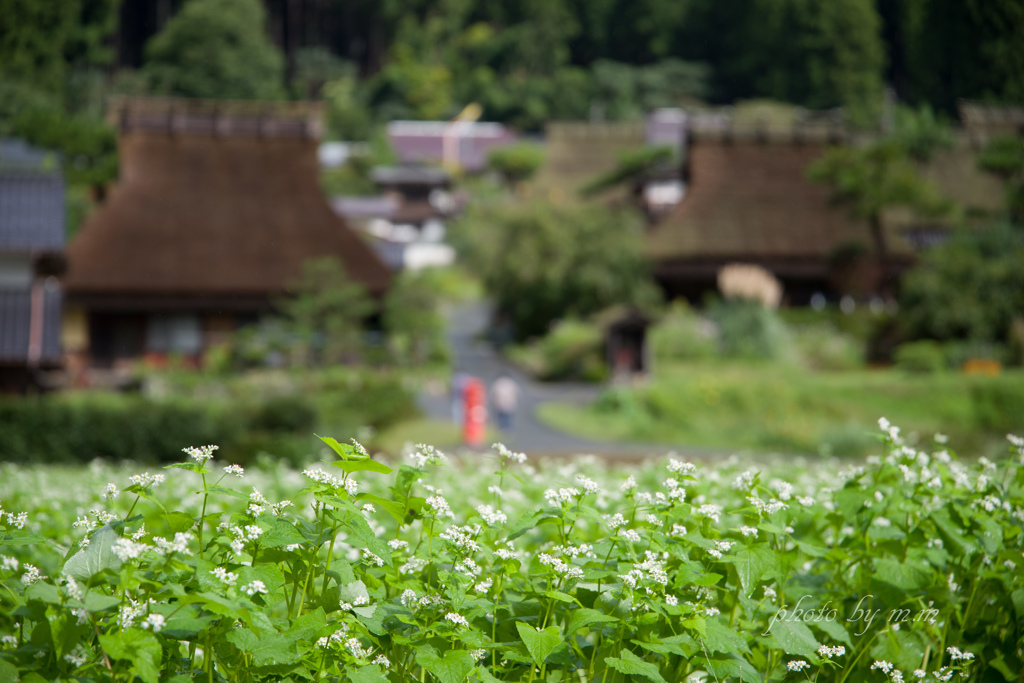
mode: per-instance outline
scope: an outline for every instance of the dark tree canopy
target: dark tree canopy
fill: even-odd
[[[283,97],[284,60],[281,54],[270,42],[265,30],[265,13],[260,0],[190,0],[183,8],[147,46],[144,71],[154,92],[177,96],[220,99],[254,99],[271,100]]]

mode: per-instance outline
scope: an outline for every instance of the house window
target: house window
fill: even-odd
[[[146,343],[146,351],[156,353],[171,353],[194,354],[199,353],[202,348],[202,332],[199,317],[195,315],[185,314],[157,314],[149,316],[147,328]]]

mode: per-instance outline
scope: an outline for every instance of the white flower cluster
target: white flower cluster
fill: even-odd
[[[601,488],[596,482],[582,474],[578,474],[577,478],[584,490],[585,495],[590,494],[596,494],[601,492]]]
[[[476,509],[477,512],[488,525],[493,526],[506,523],[507,521],[507,516],[501,511],[494,508],[490,505],[479,505]]]
[[[112,549],[115,554],[124,562],[140,558],[142,556],[153,548],[147,544],[139,543],[127,538],[121,538],[117,539]]]
[[[716,523],[720,523],[720,517],[722,510],[721,506],[714,504],[702,504],[694,513],[701,516],[707,517]]]
[[[232,474],[240,478],[244,475],[244,468],[239,465],[235,464],[231,464],[222,468],[226,474]]]
[[[435,495],[426,498],[426,503],[429,508],[431,513],[436,517],[446,517],[454,520],[454,515],[451,510],[448,502],[443,496]]]
[[[147,472],[140,474],[132,475],[129,479],[130,484],[134,486],[139,486],[143,488],[154,488],[165,482],[165,474],[160,474],[152,475]]]
[[[565,487],[556,490],[552,488],[547,489],[544,493],[544,497],[548,504],[554,507],[560,507],[566,503],[571,503],[577,497],[581,495],[580,489],[572,487]]]
[[[372,648],[364,648],[361,643],[357,638],[353,637],[347,640],[345,644],[346,647],[352,656],[358,659],[367,659],[373,652]]]
[[[750,496],[746,499],[753,505],[760,515],[765,515],[770,516],[780,511],[788,508],[787,504],[774,498],[767,502],[756,496]]]
[[[17,636],[11,635],[4,635],[0,637],[0,645],[2,645],[4,649],[13,648],[17,648],[18,640]]]
[[[440,464],[442,465],[447,463],[447,458],[444,453],[431,446],[424,444],[417,444],[414,451],[408,455],[413,462],[413,466],[420,469],[429,464]]]
[[[76,668],[84,665],[89,659],[88,654],[82,645],[78,645],[70,652],[64,655],[63,659]]]
[[[362,558],[366,561],[378,567],[383,567],[384,563],[384,560],[369,550],[363,547],[362,552]]]
[[[583,571],[580,567],[568,564],[566,562],[547,553],[540,553],[537,557],[538,561],[543,565],[551,567],[556,573],[570,579],[583,579]]]
[[[810,668],[810,664],[804,660],[792,660],[787,663],[787,668],[789,671],[798,672],[806,668]]]
[[[104,489],[103,493],[101,495],[104,500],[111,500],[116,497],[119,493],[117,486],[113,483],[108,483]]]
[[[171,553],[179,553],[190,556],[193,554],[188,545],[194,538],[192,534],[187,532],[179,532],[175,534],[173,541],[155,535],[152,539],[156,546],[156,549],[159,554],[164,555]]]
[[[166,622],[165,618],[163,615],[155,613],[150,613],[140,625],[143,630],[151,630],[156,633],[161,632]]]
[[[527,457],[524,453],[518,452],[514,452],[509,449],[502,443],[497,442],[492,444],[492,448],[497,452],[503,463],[506,462],[513,462],[521,464],[526,462]]]
[[[482,572],[482,568],[471,558],[468,557],[456,563],[453,569],[456,572],[461,573],[471,578],[475,578]]]
[[[303,474],[310,479],[317,483],[327,485],[333,488],[338,488],[341,486],[341,482],[334,476],[325,472],[319,468],[314,469],[310,468],[303,471]]]
[[[139,602],[133,599],[129,598],[129,604],[120,606],[119,611],[118,622],[121,629],[128,629],[132,627],[137,619],[147,612],[149,605],[156,602],[151,599],[147,602]]]
[[[399,539],[393,539],[388,541],[388,545],[392,550],[397,551],[407,549],[409,545],[408,541],[403,540]]]
[[[25,573],[22,575],[21,580],[24,585],[29,586],[44,578],[40,571],[36,566],[29,564],[25,564]]]
[[[968,651],[962,651],[958,648],[954,646],[950,646],[946,648],[951,660],[955,662],[959,660],[970,661],[974,659],[974,654]]]
[[[758,535],[758,529],[754,527],[744,525],[740,527],[741,534],[745,537],[751,537],[756,539]]]
[[[265,584],[260,580],[257,579],[244,586],[240,589],[249,596],[253,596],[257,594],[267,594],[268,590]]]
[[[823,645],[818,648],[818,653],[823,657],[830,659],[833,657],[837,657],[845,655],[845,646],[831,646]]]
[[[188,454],[191,458],[201,465],[205,463],[213,458],[213,452],[219,448],[217,445],[208,445],[207,446],[197,447],[187,447],[182,449],[184,453]]]
[[[888,437],[894,445],[900,445],[901,441],[899,435],[900,431],[899,427],[893,426],[884,416],[878,419],[878,425],[881,430],[886,433]]]
[[[495,555],[496,555],[503,560],[509,560],[515,557],[513,542],[510,541],[506,543],[504,548],[499,548],[495,550]]]
[[[637,484],[633,476],[629,475],[625,481],[621,484],[619,488],[620,492],[627,495],[635,489],[637,488]]]
[[[684,475],[692,475],[696,473],[696,466],[688,462],[683,462],[670,457],[667,467],[668,471]]]
[[[735,490],[749,490],[753,485],[755,480],[759,473],[759,471],[754,469],[748,469],[737,476],[732,483],[732,488]]]
[[[460,550],[478,552],[481,548],[475,539],[481,532],[480,525],[464,526],[451,525],[438,535],[440,538],[450,543]]]
[[[217,566],[210,573],[228,586],[234,586],[238,579],[238,575],[239,574],[227,571],[224,567]]]
[[[715,541],[715,549],[709,549],[708,553],[716,559],[722,559],[723,553],[729,551],[734,544],[728,541]]]
[[[451,622],[457,626],[464,626],[468,627],[468,622],[465,617],[457,613],[450,612],[446,614],[445,619]]]

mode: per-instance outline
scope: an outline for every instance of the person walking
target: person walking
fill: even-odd
[[[502,374],[493,384],[491,390],[493,404],[497,415],[499,429],[503,432],[507,432],[512,428],[513,420],[517,405],[519,394],[519,386],[510,376]]]

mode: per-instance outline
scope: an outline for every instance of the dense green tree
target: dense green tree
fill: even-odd
[[[488,158],[488,166],[499,173],[504,178],[506,182],[513,186],[530,178],[538,171],[543,164],[545,157],[545,152],[542,146],[530,143],[519,143],[492,150]]]
[[[440,297],[436,281],[428,271],[403,271],[393,281],[384,302],[383,313],[383,325],[388,337],[388,344],[394,358],[399,361],[418,365],[443,355],[445,350],[444,323],[439,311]]]
[[[950,210],[949,204],[943,200],[934,186],[923,178],[916,163],[900,140],[889,138],[862,147],[844,146],[831,148],[807,170],[812,180],[829,184],[833,189],[833,198],[848,207],[853,217],[869,221],[875,254],[884,269],[889,250],[885,238],[882,223],[882,210],[894,206],[908,206],[922,214],[938,215]]]
[[[1014,136],[1001,136],[990,141],[978,156],[978,163],[981,168],[1002,177],[1005,186],[1007,210],[1011,220],[1019,227],[1024,226],[1024,139]]]
[[[515,335],[520,340],[543,335],[553,321],[571,316],[584,317],[618,303],[649,305],[657,300],[657,293],[647,275],[646,264],[641,253],[642,237],[638,219],[631,214],[609,211],[607,207],[557,207],[540,202],[522,206],[502,206],[471,212],[456,228],[456,239],[499,310],[514,325]]]
[[[944,111],[952,112],[959,98],[1017,102],[1024,101],[1024,5],[1016,0],[878,0],[884,17],[890,65],[889,76],[902,98],[914,103],[926,102]]]
[[[1024,262],[1024,243],[1018,230],[1004,225],[990,228],[956,233],[948,243],[927,252],[920,263],[903,278],[900,300],[900,317],[910,337],[943,340],[967,340],[994,343],[1006,343],[1015,318],[1021,318],[1024,307],[1024,270],[1019,265]]]
[[[288,321],[287,328],[298,344],[298,362],[313,364],[342,362],[352,358],[362,350],[365,320],[373,313],[374,305],[363,285],[350,279],[340,261],[332,256],[308,260],[304,265],[301,277],[290,286],[290,296],[278,301],[278,308]]]
[[[265,16],[263,6],[259,0],[189,0],[182,9],[146,47],[146,59],[143,70],[155,93],[196,98],[273,100],[283,97],[283,57],[270,42],[264,28]]]

